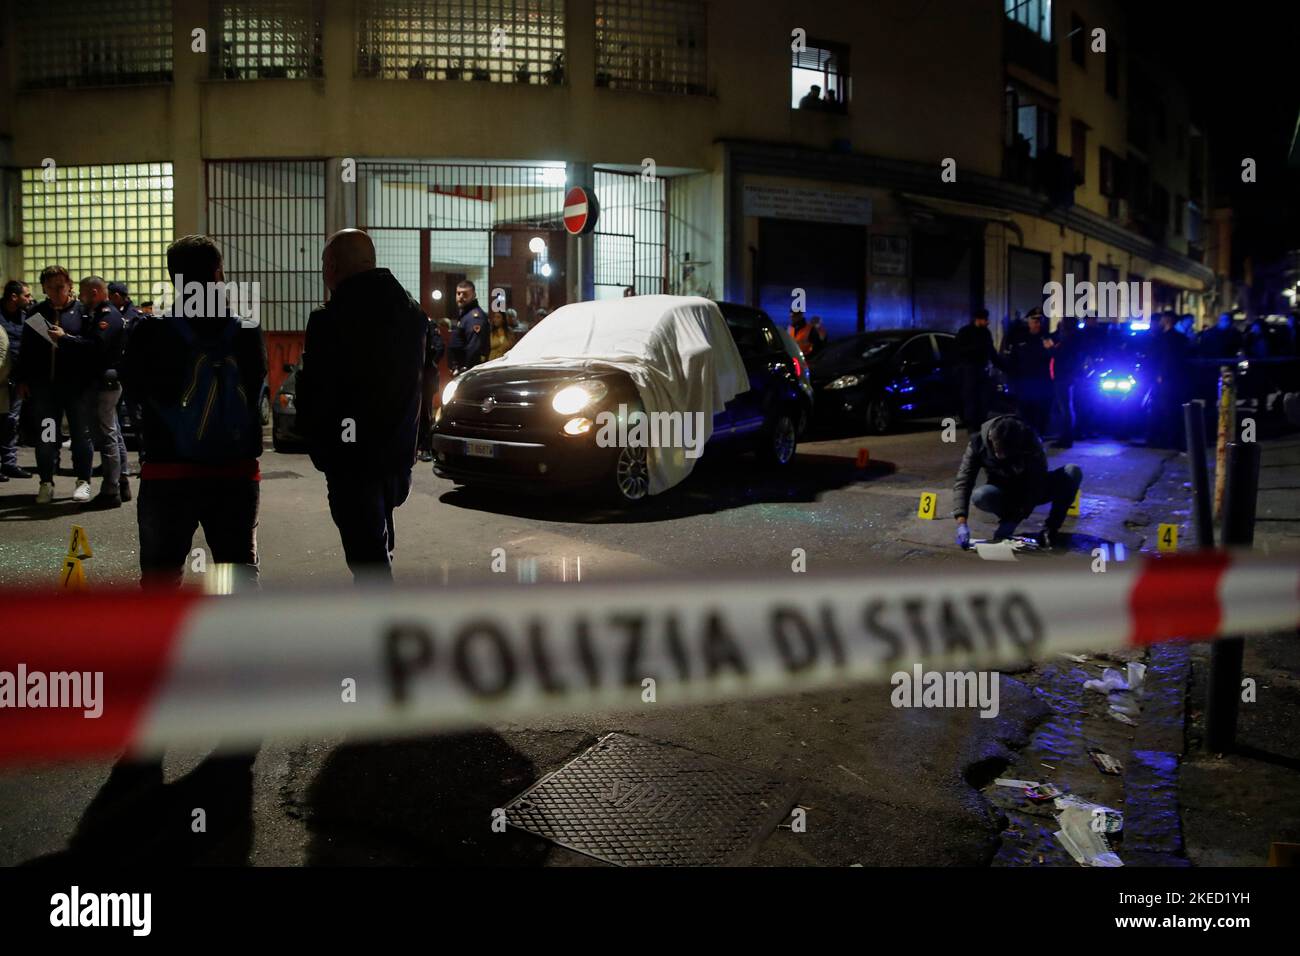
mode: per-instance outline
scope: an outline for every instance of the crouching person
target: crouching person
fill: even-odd
[[[994,535],[995,540],[1008,539],[1039,504],[1050,503],[1051,507],[1043,528],[1035,536],[1044,547],[1053,547],[1059,543],[1059,532],[1081,482],[1082,470],[1072,464],[1048,472],[1046,454],[1038,437],[1026,422],[1012,414],[989,419],[969,440],[954,485],[954,517],[957,523],[956,541],[962,548],[969,547],[971,537],[968,522],[970,504],[995,516],[998,522]],[[981,470],[986,474],[986,483],[975,484]]]
[[[260,329],[246,324],[218,305],[218,315],[167,315],[143,318],[133,331],[124,359],[123,382],[141,408],[141,469],[137,508],[143,585],[179,586],[196,530],[202,526],[213,563],[241,566],[248,583],[256,583],[258,573],[257,530],[260,490],[259,458],[262,451],[262,428],[258,404],[268,359]],[[210,237],[191,235],[177,240],[167,250],[168,270],[174,280],[204,283],[224,282],[222,254]],[[181,312],[179,298],[171,312]]]

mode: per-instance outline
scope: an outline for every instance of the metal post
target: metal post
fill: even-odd
[[[1230,751],[1234,748],[1241,688],[1244,641],[1240,638],[1227,638],[1215,642],[1211,649],[1208,698],[1206,712],[1206,746],[1211,752],[1222,753]],[[1227,447],[1228,462],[1224,513],[1221,529],[1221,537],[1224,547],[1250,547],[1253,541],[1260,458],[1260,450],[1257,443],[1232,442]]]
[[[1235,439],[1235,376],[1233,366],[1221,366],[1220,371],[1218,421],[1216,452],[1214,515],[1215,520],[1222,520],[1227,469],[1226,464],[1226,449],[1229,442]]]
[[[1209,549],[1214,547],[1214,537],[1211,494],[1209,486],[1206,459],[1204,405],[1198,400],[1183,405],[1188,461],[1194,496],[1196,537],[1198,548]]]

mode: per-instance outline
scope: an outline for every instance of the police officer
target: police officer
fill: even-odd
[[[1006,360],[1020,414],[1036,431],[1041,438],[1046,433],[1050,417],[1052,397],[1051,363],[1054,341],[1044,332],[1042,310],[1035,308],[1028,313],[1024,330],[1011,345],[1006,356]]]
[[[1041,531],[1035,535],[1044,547],[1054,547],[1058,542],[1059,531],[1082,480],[1081,468],[1072,464],[1048,472],[1046,455],[1038,436],[1028,424],[1014,415],[1002,415],[989,420],[970,438],[959,468],[954,486],[954,517],[957,523],[956,541],[961,548],[969,548],[971,537],[968,522],[970,504],[993,514],[999,521],[994,534],[995,541],[1009,538],[1038,505],[1050,502],[1051,508]],[[985,484],[974,487],[981,469],[988,475]]]
[[[109,298],[108,283],[99,276],[87,276],[80,281],[80,299],[86,319],[87,334],[95,344],[94,375],[84,395],[85,413],[95,447],[100,451],[102,466],[102,487],[92,504],[102,508],[116,508],[130,498],[129,482],[125,475],[127,454],[117,413],[122,391],[118,371],[122,359],[125,328],[122,316]]]
[[[970,435],[978,432],[988,413],[993,390],[988,370],[990,362],[1001,369],[1004,363],[996,353],[989,327],[989,314],[987,309],[981,308],[975,312],[970,323],[960,329],[955,337],[956,357],[956,367],[960,378],[963,407],[963,422]]]
[[[16,385],[9,382],[7,377],[0,381],[0,390],[7,392],[7,410],[0,413],[0,483],[15,478],[31,478],[30,473],[18,465],[17,457],[22,405]],[[26,316],[33,304],[29,286],[18,280],[11,280],[5,285],[0,303],[0,327],[7,333],[9,363],[11,370],[18,366]]]
[[[1184,442],[1181,406],[1186,396],[1188,378],[1190,343],[1183,334],[1176,329],[1177,315],[1171,310],[1166,310],[1160,315],[1158,328],[1152,335],[1149,346],[1149,365],[1155,376],[1148,412],[1147,432],[1149,447],[1180,448]]]
[[[91,501],[90,479],[93,466],[93,448],[85,417],[85,392],[99,374],[94,361],[97,344],[87,333],[81,303],[73,296],[69,273],[62,265],[49,265],[41,272],[40,283],[46,298],[31,312],[45,321],[41,332],[26,324],[21,341],[21,353],[13,375],[20,397],[31,400],[32,416],[38,427],[36,458],[40,483],[36,499],[38,505],[51,504],[54,496],[54,480],[60,449],[56,426],[63,416],[67,416],[75,481],[73,500],[81,504]]]
[[[456,300],[460,316],[458,323],[453,326],[448,349],[449,361],[453,375],[486,361],[489,350],[489,323],[487,315],[477,302],[475,286],[470,280],[463,280],[456,286]]]
[[[1084,364],[1083,343],[1077,321],[1074,317],[1067,316],[1062,318],[1056,331],[1053,335],[1054,343],[1052,366],[1053,388],[1060,425],[1059,435],[1052,446],[1058,448],[1072,448],[1076,430],[1076,386],[1082,378]]]
[[[145,317],[145,313],[131,301],[127,284],[119,281],[109,282],[109,300],[118,311],[123,321],[123,352],[129,345],[130,335],[137,323]],[[138,431],[138,417],[131,398],[124,387],[118,407],[118,420],[123,436],[129,430]],[[122,473],[124,480],[129,473],[127,463],[124,457],[122,468]],[[129,494],[124,500],[129,500]]]

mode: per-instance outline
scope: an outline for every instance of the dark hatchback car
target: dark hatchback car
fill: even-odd
[[[636,502],[651,493],[646,447],[601,447],[591,421],[602,412],[634,411],[644,408],[637,388],[627,371],[577,357],[559,363],[494,365],[473,369],[457,377],[445,388],[433,436],[435,473],[463,485],[504,487],[512,491],[540,493],[562,489],[582,489],[619,503]],[[800,390],[798,371],[770,320],[756,309],[724,316],[744,366],[749,388],[734,396],[713,419],[713,432],[703,450],[708,457],[753,451],[770,464],[783,467],[793,458],[805,399]],[[607,321],[619,322],[618,303],[614,302]],[[544,322],[528,334],[547,328]]]
[[[960,414],[960,389],[955,366],[955,335],[944,331],[908,329],[866,332],[832,343],[810,361],[818,417],[827,423],[861,425],[874,434],[889,431],[898,421]]]
[[[295,405],[297,364],[285,364],[283,368],[286,376],[277,392],[274,401],[270,403],[270,422],[272,426],[272,446],[276,452],[301,450],[305,445],[305,439],[296,429],[296,409]]]

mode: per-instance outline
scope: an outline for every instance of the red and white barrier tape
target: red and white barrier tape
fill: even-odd
[[[779,579],[530,586],[525,589],[401,590],[211,596],[194,593],[0,591],[0,762],[132,753],[156,754],[171,746],[205,742],[252,743],[264,737],[346,732],[375,736],[518,719],[537,712],[642,707],[643,680],[653,678],[658,703],[696,702],[796,692],[852,682],[883,680],[918,663],[932,670],[987,669],[1067,651],[1099,651],[1175,639],[1194,640],[1293,629],[1300,625],[1300,560],[1205,554],[1144,559],[1094,574],[1074,562],[1001,576],[979,571],[824,578],[793,574]]]

